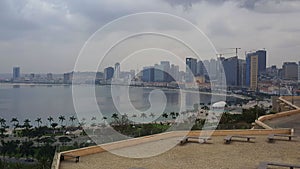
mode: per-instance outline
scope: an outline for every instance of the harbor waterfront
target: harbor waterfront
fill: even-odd
[[[38,117],[42,118],[47,123],[46,119],[50,116],[57,119],[60,115],[69,116],[76,115],[73,103],[72,94],[72,86],[68,85],[24,85],[20,84],[16,85],[10,84],[0,84],[0,117],[7,119],[11,119],[15,117],[21,121],[25,119],[35,119]],[[164,93],[167,101],[166,102],[165,112],[179,112],[181,103],[184,102],[182,109],[193,109],[194,101],[200,100],[202,104],[210,104],[211,99],[211,95],[203,93],[200,94],[194,91],[190,92],[171,89],[161,89]],[[130,87],[128,92],[125,86],[118,86],[120,92],[118,97],[129,97],[132,105],[137,109],[141,111],[147,110],[150,106],[149,99],[149,94],[155,89],[151,88],[135,87]],[[117,111],[112,101],[112,99],[109,86],[95,86],[96,99],[101,110],[101,113],[110,117],[112,113],[118,112]],[[93,87],[92,85],[80,85],[75,86],[80,92],[83,98],[87,97],[86,91]],[[238,98],[231,97],[227,97],[227,100],[233,102]],[[87,99],[83,104],[88,108],[90,103]],[[98,112],[90,112],[91,114],[96,116]],[[86,120],[90,119],[89,115],[87,115]],[[156,112],[161,114],[164,112]]]

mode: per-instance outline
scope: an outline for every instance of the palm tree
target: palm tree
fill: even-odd
[[[79,127],[81,127],[85,126],[86,122],[86,118],[82,118],[79,124]]]
[[[122,116],[121,114],[121,124],[124,125],[129,124],[128,116],[125,112]]]
[[[13,127],[14,127],[14,129],[17,127],[19,122],[17,118],[12,118],[10,122],[11,122]]]
[[[4,118],[0,118],[0,125],[1,127],[6,126],[6,120]]]
[[[56,123],[51,123],[51,127],[53,128],[53,134],[55,134],[55,128],[59,125]]]
[[[49,121],[49,125],[50,127],[53,121],[54,121],[52,117],[50,115],[47,119]]]
[[[117,113],[113,113],[111,118],[113,118],[116,123],[119,118]]]
[[[41,118],[38,118],[34,121],[37,122],[38,126],[39,129],[40,125],[40,124],[42,124],[42,122]]]
[[[74,116],[71,116],[69,120],[71,121],[72,125],[73,126],[74,126],[74,122],[76,119],[77,118],[73,115]]]
[[[27,128],[27,130],[32,127],[30,124],[31,121],[29,119],[25,119],[24,121],[23,128],[24,126],[26,130]]]
[[[152,118],[156,117],[155,116],[155,114],[154,113],[150,113],[149,117],[150,116]]]
[[[166,119],[168,118],[168,114],[167,113],[163,113],[162,116],[163,117]]]
[[[62,127],[63,127],[63,123],[66,119],[65,120],[65,116],[61,115],[60,117],[59,115],[59,122],[60,122]]]
[[[141,118],[144,118],[142,119],[146,118],[147,118],[147,117],[146,113],[142,112],[144,113],[141,113]]]
[[[91,127],[93,127],[97,126],[96,122],[94,122],[98,119],[94,116],[91,118],[92,124],[91,122]]]
[[[104,123],[105,123],[105,122],[107,119],[106,115],[105,117],[104,115],[102,119]]]
[[[8,128],[8,126],[6,126],[6,120],[4,118],[0,118],[0,136],[3,137],[4,137],[4,133],[6,132],[6,128]]]
[[[137,118],[137,116],[138,115],[134,114],[133,113],[132,118]]]
[[[175,112],[171,112],[170,115],[172,118],[172,119],[176,119],[176,117]]]

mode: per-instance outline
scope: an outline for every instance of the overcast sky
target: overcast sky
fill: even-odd
[[[244,58],[245,51],[265,48],[268,53],[267,64],[271,65],[275,64],[281,67],[282,63],[286,61],[300,61],[300,1],[296,0],[201,0],[111,0],[89,0],[85,1],[79,0],[70,0],[66,1],[60,0],[0,0],[0,72],[3,73],[11,72],[13,66],[20,66],[22,71],[27,73],[34,72],[44,73],[49,72],[59,73],[73,70],[75,62],[80,50],[90,36],[101,27],[113,20],[126,15],[141,12],[161,12],[168,13],[182,17],[188,20],[194,24],[206,34],[220,53],[225,52],[234,52],[231,50],[223,50],[227,48],[241,47],[243,49],[239,53],[239,57]],[[162,23],[161,29],[172,29],[168,23]],[[175,30],[178,31],[189,31],[189,29]],[[117,31],[123,31],[121,27]],[[89,61],[85,64],[88,65]]]

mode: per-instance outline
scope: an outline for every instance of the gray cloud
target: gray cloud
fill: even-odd
[[[300,8],[300,1],[294,0],[184,0],[186,1],[178,0],[163,0],[165,1],[173,6],[179,6],[177,5],[184,6],[182,7],[186,10],[192,9],[193,5],[200,3],[204,3],[203,2],[215,5],[222,5],[225,3],[234,3],[237,7],[246,9],[258,12],[267,13],[282,13],[299,12]]]
[[[121,16],[138,12],[147,12],[152,11],[169,13],[182,17],[191,21],[208,35],[217,47],[241,47],[245,50],[256,48],[267,48],[270,52],[270,57],[274,58],[270,62],[280,65],[283,59],[281,57],[283,52],[299,60],[296,56],[300,53],[299,48],[300,41],[298,37],[300,36],[300,26],[298,22],[300,15],[300,1],[284,0],[169,0],[140,0],[136,1],[130,0],[103,0],[99,1],[93,0],[84,1],[78,0],[65,1],[57,0],[0,0],[0,72],[10,72],[13,65],[19,65],[27,72],[44,72],[53,71],[62,72],[71,70],[80,49],[89,36],[105,24]],[[162,22],[156,29],[158,30],[164,30],[188,32],[184,24],[178,29],[173,28],[172,24]],[[118,31],[125,31],[126,26],[122,25]],[[152,26],[149,22],[146,26]],[[34,64],[35,60],[40,64]]]

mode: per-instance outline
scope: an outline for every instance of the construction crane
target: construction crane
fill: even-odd
[[[228,49],[226,50],[230,49],[234,49],[235,51],[235,53],[222,53],[222,56],[224,54],[236,54],[234,55],[238,56],[238,50],[242,49],[240,48],[236,47],[238,48],[224,48],[225,50]],[[221,55],[221,54],[217,54],[220,55]]]
[[[221,58],[223,55],[234,54],[236,53],[231,52],[229,53],[219,53],[218,52],[217,57]]]
[[[230,49],[235,49],[236,56],[238,56],[238,50],[242,49],[240,48],[227,48]]]

